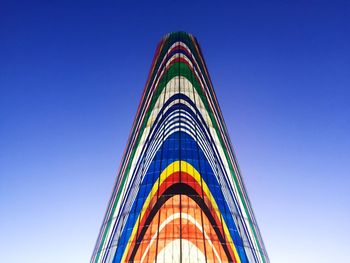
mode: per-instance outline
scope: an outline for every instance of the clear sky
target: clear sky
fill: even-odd
[[[139,1],[30,1],[0,0],[0,239],[1,263],[87,263],[92,252],[146,79],[157,42],[166,32],[182,30],[193,33],[200,42],[229,131],[246,185],[270,258],[273,263],[302,263],[349,262],[350,226],[350,5],[349,1],[296,0],[258,1]]]

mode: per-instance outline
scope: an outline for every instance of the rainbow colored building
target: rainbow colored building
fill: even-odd
[[[90,263],[111,262],[169,263],[174,262],[239,262],[246,263],[261,262],[268,263],[269,261],[237,164],[219,105],[198,43],[192,35],[182,32],[177,32],[166,35],[158,45],[151,69],[137,113],[112,194]]]

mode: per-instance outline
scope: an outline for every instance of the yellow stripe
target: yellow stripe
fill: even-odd
[[[179,171],[188,173],[190,175],[201,185],[201,177],[199,173],[192,165],[187,162],[183,161],[175,161],[166,167],[163,171],[160,176],[154,184],[144,204],[140,214],[137,219],[136,223],[131,234],[123,255],[121,262],[124,262],[131,244],[131,240],[133,240],[139,225],[140,220],[144,215],[148,207],[150,202],[155,194],[157,193],[158,189],[158,182],[160,186],[171,174]],[[229,243],[231,246],[234,253],[235,258],[238,260],[237,263],[241,263],[241,262],[231,236],[229,232],[228,228],[224,220],[221,216],[218,206],[207,185],[203,179],[202,184],[203,190],[209,198],[216,213],[218,218],[222,218],[223,227],[225,234],[229,239]]]

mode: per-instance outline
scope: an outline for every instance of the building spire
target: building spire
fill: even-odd
[[[268,263],[269,261],[238,167],[218,103],[198,42],[192,35],[181,31],[168,34],[159,43],[123,158],[121,166],[92,257],[90,262],[240,262],[244,263],[261,262]]]

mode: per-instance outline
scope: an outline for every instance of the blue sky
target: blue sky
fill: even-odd
[[[160,1],[13,1],[1,0],[0,5],[0,210],[0,241],[1,261],[9,263],[88,262],[92,252],[146,79],[157,42],[166,32],[182,30],[193,33],[200,42],[229,131],[248,191],[271,261],[275,263],[308,262],[347,262],[348,246],[350,242],[350,138],[350,4],[346,1],[306,0],[302,1]]]

